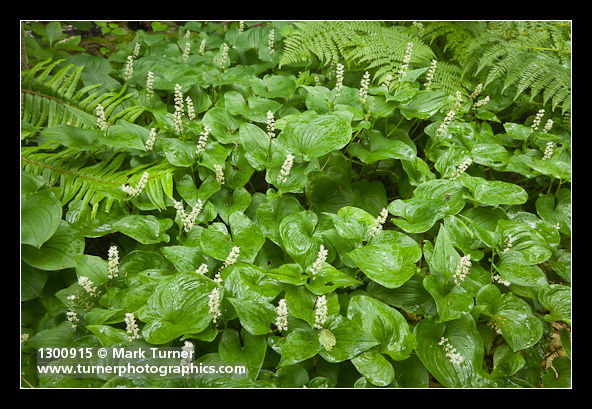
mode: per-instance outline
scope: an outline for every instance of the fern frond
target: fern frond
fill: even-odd
[[[108,122],[121,118],[131,121],[136,118],[143,112],[142,108],[130,102],[131,97],[135,97],[136,93],[125,93],[127,86],[122,86],[120,90],[98,94],[95,90],[100,84],[79,87],[81,74],[85,66],[67,65],[51,75],[51,73],[62,60],[50,62],[46,60],[39,63],[23,75],[21,93],[21,122],[28,124],[33,128],[39,130],[45,127],[67,124],[84,128],[92,128],[96,126],[96,117],[93,110],[99,103],[103,105]],[[23,137],[29,137],[32,132],[23,131]]]
[[[44,152],[42,146],[22,147],[21,156],[22,168],[29,173],[42,176],[50,186],[59,186],[58,197],[62,205],[67,205],[70,201],[81,200],[84,206],[90,203],[93,208],[97,207],[102,200],[106,199],[111,203],[115,200],[127,200],[129,196],[120,189],[123,184],[134,184],[139,181],[143,172],[148,172],[150,176],[145,191],[148,198],[153,205],[160,209],[165,209],[164,194],[172,198],[172,175],[175,169],[163,161],[159,163],[142,165],[129,169],[122,169],[127,156],[125,153],[114,153],[108,157],[96,163],[91,163],[91,156],[87,153],[68,148],[58,152]]]

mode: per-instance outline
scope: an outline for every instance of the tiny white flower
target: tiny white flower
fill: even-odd
[[[472,94],[470,95],[470,99],[474,100],[476,98],[480,95],[483,89],[483,84],[481,83],[479,83],[476,87]]]
[[[139,42],[136,42],[134,48],[133,52],[132,54],[133,58],[137,58],[139,55],[140,48],[141,46]]]
[[[456,365],[461,363],[465,360],[464,359],[461,354],[457,352],[455,348],[451,345],[447,338],[444,337],[443,336],[438,344],[439,346],[443,346],[443,349],[447,357],[451,363]]]
[[[553,142],[549,141],[550,142],[547,142],[546,146],[542,160],[547,160],[551,158],[552,157],[555,145]]]
[[[154,84],[154,75],[152,71],[149,71],[147,75],[146,86],[146,94],[149,100],[150,99],[154,97],[154,92],[153,88]]]
[[[289,314],[286,299],[281,299],[278,304],[276,308],[276,314],[275,324],[279,331],[288,331],[288,314]]]
[[[385,223],[388,217],[388,210],[385,208],[383,208],[380,214],[376,219],[375,222],[370,231],[369,234],[372,237],[378,235],[382,231],[384,223]]]
[[[147,150],[151,150],[153,149],[156,138],[156,128],[151,128],[149,135],[146,141],[145,146]]]
[[[202,263],[198,269],[196,269],[196,273],[202,275],[206,275],[208,271],[208,266],[206,263]]]
[[[492,281],[497,282],[504,285],[504,286],[508,287],[511,283],[503,279],[499,274],[496,274],[492,276]]]
[[[552,129],[553,123],[554,123],[552,119],[548,119],[546,123],[544,128],[543,128],[542,132],[547,133]]]
[[[270,110],[268,111],[267,112],[267,135],[269,140],[271,141],[275,136],[275,120],[274,113]]]
[[[238,246],[234,246],[231,250],[224,263],[222,269],[230,265],[232,265],[236,263],[239,257],[240,253],[240,247]]]
[[[370,82],[370,72],[366,71],[361,81],[361,82],[359,93],[360,99],[364,104],[366,101],[366,99]]]
[[[94,284],[92,280],[85,276],[82,276],[78,278],[78,283],[88,294],[92,296],[96,294],[97,287]]]
[[[273,28],[272,28],[269,34],[268,43],[268,48],[273,51],[274,47],[275,39],[275,32]]]
[[[457,286],[460,286],[465,279],[466,275],[470,273],[469,267],[472,265],[471,261],[471,257],[469,253],[461,258],[453,276],[454,281]]]
[[[224,184],[225,181],[223,168],[220,165],[216,164],[214,166],[215,171],[215,175],[216,179],[220,184]]]
[[[190,120],[193,120],[196,116],[192,99],[188,96],[187,96],[185,101],[187,106],[187,115]]]
[[[139,332],[140,329],[136,323],[134,314],[132,313],[127,313],[126,312],[124,321],[126,324],[126,331],[129,335],[128,336],[128,341],[132,341],[140,337]]]
[[[314,311],[315,321],[313,327],[318,329],[322,329],[327,319],[328,310],[326,296],[322,295],[317,298]]]
[[[119,270],[119,257],[118,250],[116,246],[111,246],[108,251],[108,268],[107,277],[110,279],[117,278]]]
[[[328,253],[328,250],[324,248],[324,247],[321,243],[320,248],[317,257],[313,264],[309,269],[309,270],[312,275],[312,279],[314,280],[316,275],[320,270],[322,266],[322,264],[326,261]]]
[[[132,187],[125,184],[122,185],[122,190],[132,197],[135,197],[141,194],[145,187],[148,181],[149,176],[148,172],[144,172],[141,177],[141,178],[136,187]]]
[[[461,174],[465,172],[468,167],[472,164],[472,159],[470,158],[466,158],[461,164],[457,165],[451,177],[452,180],[457,179]]]
[[[217,322],[217,318],[221,316],[222,314],[220,309],[221,305],[220,292],[217,287],[214,287],[209,295],[209,299],[208,304],[209,309],[208,313],[213,314],[212,320],[213,324]]]
[[[226,63],[228,59],[228,55],[229,47],[226,43],[223,43],[223,48],[222,53],[220,59],[220,64],[221,68],[225,69],[226,67]]]
[[[127,57],[127,61],[123,77],[124,80],[127,81],[131,80],[132,76],[133,76],[134,70],[133,63],[134,59],[135,58],[131,55]]]
[[[411,61],[411,59],[413,52],[413,42],[408,42],[407,46],[403,60],[403,62],[399,70],[399,76],[400,74],[399,80],[401,80],[405,77]]]
[[[97,118],[97,119],[96,123],[98,128],[104,131],[105,130],[109,127],[109,124],[107,123],[105,114],[103,106],[101,104],[97,104],[95,110]]]
[[[535,131],[537,130],[544,115],[545,111],[545,109],[542,109],[538,111],[533,121],[533,123],[531,126],[531,128]]]
[[[486,97],[474,103],[473,108],[474,109],[476,109],[486,104],[490,101],[490,97],[488,96],[486,96]]]
[[[188,60],[189,55],[191,46],[191,43],[188,41],[185,46],[184,51],[182,55],[182,59],[185,64]],[[190,32],[188,30],[186,34]]]
[[[205,52],[206,40],[207,39],[202,39],[201,44],[200,42],[199,54],[203,56]]]
[[[288,153],[280,171],[280,174],[279,179],[280,183],[286,183],[289,177],[291,169],[293,165],[294,158],[295,158],[292,154]]]
[[[21,336],[21,343],[27,342],[30,337],[30,334],[26,333],[22,333]]]
[[[336,96],[339,96],[343,85],[344,73],[344,65],[340,63],[337,64],[336,73],[336,83],[335,87],[336,91]]]
[[[211,128],[206,125],[205,127],[204,125],[204,129],[200,135],[197,144],[196,151],[196,155],[198,155],[204,152],[205,150],[205,146],[207,142],[208,136],[211,131]]]
[[[511,236],[513,235],[508,235],[508,240],[505,249],[504,248],[503,253],[505,253],[510,250],[511,246],[512,248],[512,244],[515,240],[515,237]]]
[[[71,310],[68,310],[66,314],[67,320],[72,323],[72,327],[75,328],[79,322],[79,318],[76,312]]]
[[[431,85],[434,78],[435,73],[437,66],[437,60],[432,60],[430,67],[426,75],[426,81],[424,84],[425,89],[429,89]]]
[[[442,137],[446,131],[449,125],[452,121],[454,118],[456,114],[456,110],[454,107],[453,109],[449,111],[442,122],[437,130],[436,135],[438,137]]]

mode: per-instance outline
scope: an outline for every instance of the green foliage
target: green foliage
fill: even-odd
[[[23,387],[172,387],[281,388],[321,387],[420,388],[440,385],[448,388],[571,387],[571,162],[569,26],[559,22],[249,22],[153,22],[134,32],[120,22],[36,22],[25,25],[32,33],[25,45],[33,66],[21,72],[21,378]],[[196,365],[238,364],[247,369],[244,375],[164,378],[38,376],[37,348],[186,347],[192,345]],[[74,48],[56,50],[68,26],[99,30],[111,48],[103,54]],[[345,62],[342,88],[336,87],[335,67]],[[428,90],[426,75],[433,59],[439,62]],[[409,42],[414,44],[406,69],[403,65]]]

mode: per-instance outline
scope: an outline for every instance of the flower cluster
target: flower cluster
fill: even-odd
[[[222,282],[221,274],[222,270],[223,270],[227,267],[236,263],[239,257],[240,253],[240,247],[238,246],[234,246],[231,250],[223,264],[218,271],[215,276],[214,281],[218,283],[218,284]]]
[[[182,358],[180,361],[180,365],[183,366],[188,366],[190,363],[194,353],[195,349],[195,348],[192,342],[188,340],[184,340],[184,346],[182,347],[182,351],[186,353],[185,354],[186,358]],[[189,31],[186,32],[189,33]]]
[[[542,109],[538,111],[535,117],[531,126],[534,132],[535,131],[537,130],[544,115],[545,111],[545,109]]]
[[[96,293],[97,288],[94,284],[92,280],[85,276],[82,276],[78,278],[78,283],[89,295],[94,296]]]
[[[97,118],[96,125],[97,123],[98,128],[102,130],[102,131],[106,130],[109,126],[108,122],[107,124],[105,113],[102,104],[97,104],[95,110]]]
[[[270,110],[268,111],[267,112],[267,135],[270,142],[275,136],[275,120],[274,113]]]
[[[429,90],[430,87],[434,78],[435,73],[437,66],[437,60],[432,60],[430,66],[426,75],[426,81],[424,84],[425,90]]]
[[[133,76],[134,70],[133,64],[134,58],[131,54],[127,58],[127,60],[123,77],[124,80],[127,81],[131,80],[132,76]]]
[[[191,43],[188,41],[185,46],[184,51],[182,55],[182,59],[185,64],[188,60],[189,55],[191,46]],[[187,31],[186,34],[188,34],[191,32]]]
[[[388,215],[388,210],[385,208],[383,208],[380,214],[376,219],[369,233],[370,236],[373,237],[381,233],[383,226],[387,219]]]
[[[328,253],[328,250],[324,248],[324,247],[321,243],[320,248],[316,259],[312,265],[309,269],[309,270],[312,275],[312,279],[314,280],[316,275],[320,270],[322,266],[322,264],[326,261]]]
[[[468,158],[460,164],[456,166],[456,167],[452,174],[451,179],[457,179],[461,174],[465,172],[468,167],[472,164],[472,158]]]
[[[481,93],[483,89],[483,84],[481,83],[479,83],[476,87],[472,94],[470,95],[470,99],[473,100],[478,97]]]
[[[449,111],[437,130],[436,135],[439,138],[443,136],[447,128],[454,118],[457,112],[461,107],[463,97],[461,91],[456,91],[456,98],[455,103],[453,108]]]
[[[542,160],[546,160],[551,158],[553,154],[554,148],[555,146],[553,142],[549,141],[550,142],[547,142]]]
[[[369,85],[370,81],[370,72],[366,71],[362,79],[359,92],[360,99],[362,103],[365,103],[368,92]]]
[[[318,76],[316,75],[314,76],[315,86],[321,86],[320,80]]]
[[[322,329],[327,319],[328,310],[326,296],[322,295],[317,298],[315,306],[314,314],[315,320],[313,327],[318,329]]]
[[[21,334],[21,343],[27,342],[30,337],[30,334],[26,333],[22,333],[24,334]]]
[[[336,83],[335,87],[336,91],[336,96],[339,96],[343,85],[344,73],[344,65],[340,63],[337,64],[336,73]]]
[[[459,287],[464,280],[466,276],[470,273],[469,268],[472,264],[470,260],[472,259],[469,253],[461,258],[453,276],[454,282]]]
[[[72,327],[75,328],[77,325],[79,321],[79,320],[78,316],[76,312],[71,310],[68,310],[66,313],[67,320],[72,323]]]
[[[542,132],[547,133],[551,131],[554,121],[552,119],[548,119],[542,131]]]
[[[280,299],[280,300],[276,309],[276,314],[275,324],[279,331],[288,331],[288,310],[287,303],[285,299]]]
[[[126,331],[129,335],[128,334],[128,339],[130,342],[140,337],[139,332],[140,329],[136,323],[134,314],[132,313],[127,313],[126,312],[124,321],[126,324]]]
[[[135,197],[139,195],[144,189],[147,183],[149,176],[148,172],[144,172],[141,177],[141,178],[136,187],[132,187],[125,184],[122,185],[122,190],[132,197]]]
[[[193,120],[196,116],[192,99],[188,96],[187,96],[185,100],[187,107],[187,115],[190,120]]]
[[[279,179],[280,183],[286,183],[289,177],[291,169],[293,165],[294,158],[295,158],[292,154],[288,153],[280,171],[280,174]]]
[[[222,53],[220,59],[220,64],[221,68],[225,69],[226,67],[226,63],[228,59],[228,55],[229,47],[226,43],[223,43],[223,48]]]
[[[185,232],[189,232],[194,225],[197,217],[201,212],[203,207],[203,203],[201,199],[198,199],[195,207],[193,207],[192,211],[187,215],[184,209],[182,202],[177,201],[173,199],[174,206],[178,214],[184,225]]]
[[[231,250],[224,263],[222,269],[227,267],[227,266],[235,264],[239,257],[240,253],[240,247],[238,246],[234,246]]]
[[[413,42],[408,42],[407,46],[403,60],[403,64],[401,66],[399,70],[400,80],[401,80],[405,77],[410,64],[413,51]]]
[[[225,181],[223,168],[218,164],[215,164],[214,167],[215,173],[215,177],[219,184],[224,184]]]
[[[220,290],[216,287],[214,287],[209,295],[209,299],[208,304],[209,309],[208,313],[213,314],[212,320],[213,324],[217,322],[217,318],[221,316],[222,314],[220,309],[221,305]]]
[[[274,49],[275,37],[275,32],[273,28],[272,28],[269,34],[268,43],[268,47],[271,51],[272,50]]]
[[[153,90],[154,84],[154,75],[152,71],[148,71],[146,83],[146,95],[148,99],[152,99],[154,96],[154,88]]]
[[[202,275],[206,275],[208,271],[208,266],[206,263],[202,263],[199,268],[195,271],[196,273]]]
[[[388,88],[390,87],[391,82],[393,78],[394,77],[390,74],[387,74],[384,78],[382,85]]]
[[[239,26],[238,33],[241,34],[243,33],[245,24],[244,25],[244,21],[239,21]]]
[[[503,253],[505,253],[510,250],[511,246],[512,248],[512,244],[515,240],[515,237],[511,236],[513,235],[508,235],[508,240],[505,249],[504,248]]]
[[[423,34],[424,30],[424,26],[421,22],[415,21],[413,23],[414,27],[415,25],[418,29],[418,35],[420,38]]]
[[[156,128],[151,128],[149,135],[145,143],[145,146],[146,150],[151,150],[153,149],[156,138]]]
[[[473,108],[474,109],[476,109],[486,104],[490,101],[490,97],[488,96],[486,96],[486,97],[474,103]]]
[[[446,354],[446,356],[450,361],[453,364],[458,364],[463,363],[464,359],[449,342],[447,337],[442,337],[440,341],[438,343],[439,346],[443,346],[443,348]]]
[[[182,133],[183,129],[182,117],[184,116],[184,104],[182,91],[182,87],[177,83],[174,88],[174,100],[175,104],[174,109],[175,107],[174,118],[174,126],[177,133]]]
[[[139,55],[140,48],[141,46],[139,42],[136,42],[134,46],[134,49],[132,53],[133,58],[137,58]]]
[[[201,44],[200,42],[199,54],[203,56],[205,52],[206,40],[207,39],[202,39]]]
[[[503,279],[499,274],[496,274],[492,276],[492,281],[497,282],[504,285],[504,286],[508,287],[511,283]]]
[[[211,131],[210,127],[206,125],[205,127],[204,125],[204,129],[200,135],[197,144],[196,151],[196,155],[198,155],[204,152],[205,150],[205,146],[207,142],[208,136]]]
[[[108,268],[107,277],[110,279],[117,278],[119,270],[119,255],[118,250],[116,246],[111,246],[108,251]]]
[[[454,108],[456,111],[460,110],[461,106],[462,106],[463,96],[461,92],[462,91],[457,90],[455,94],[456,99],[455,100],[455,104]]]

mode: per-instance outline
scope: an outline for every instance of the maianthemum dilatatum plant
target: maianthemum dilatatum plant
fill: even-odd
[[[550,66],[570,52],[563,22],[532,22],[532,32],[516,25],[456,22],[412,22],[332,23],[330,34],[350,42],[339,49],[335,40],[311,46],[315,25],[277,21],[115,23],[111,22],[24,22],[23,38],[27,60],[21,75],[21,378],[23,387],[55,387],[410,388],[531,388],[571,387],[571,128],[567,98],[554,96],[565,83],[515,77],[506,82],[492,59],[463,66],[463,55],[477,56],[476,44],[497,44],[508,56],[518,43],[522,57]],[[196,361],[241,363],[249,370],[245,376],[148,379],[100,375],[95,378],[37,375],[36,350],[49,347],[115,347],[193,347]],[[373,52],[361,55],[352,44],[376,45]]]

